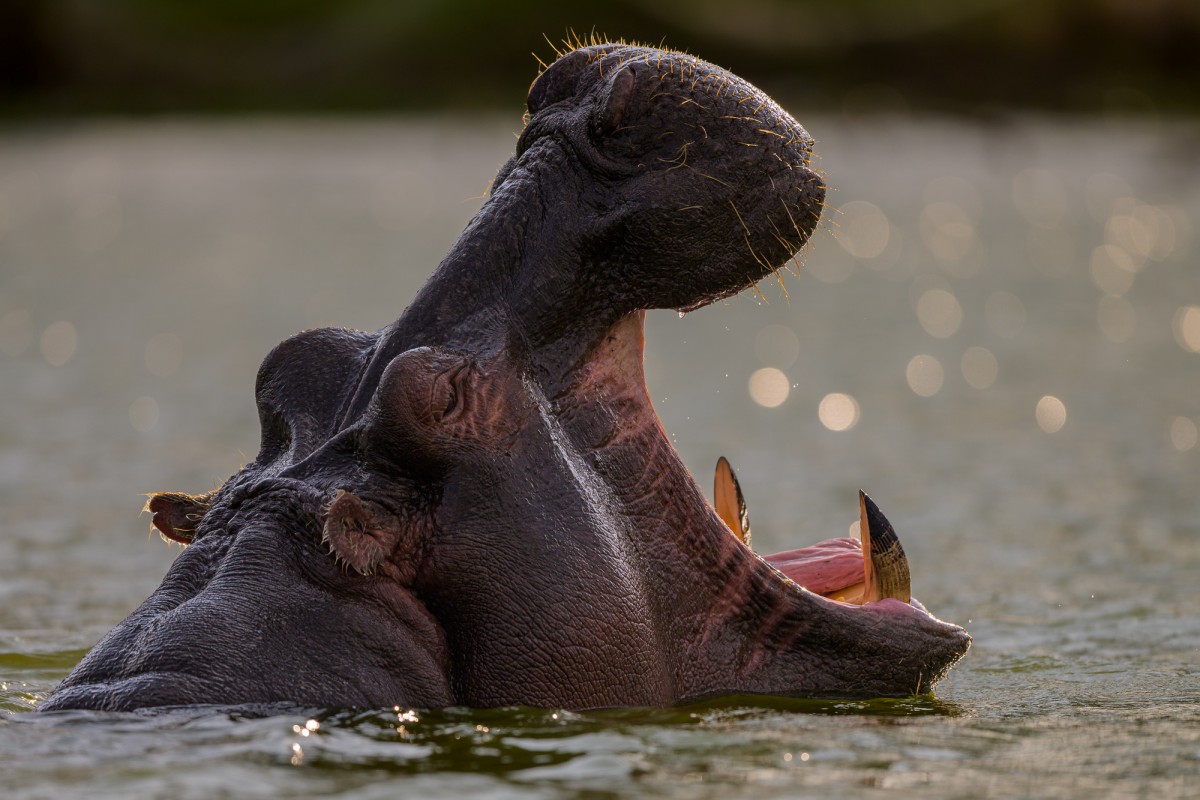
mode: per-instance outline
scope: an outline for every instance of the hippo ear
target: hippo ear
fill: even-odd
[[[363,575],[370,575],[378,565],[391,555],[401,537],[400,521],[377,505],[340,489],[328,508],[322,538],[329,546],[335,557]]]
[[[527,98],[527,109],[532,115],[548,106],[574,95],[578,77],[590,63],[595,54],[585,50],[575,50],[554,62],[537,77],[531,86]]]
[[[177,492],[163,492],[150,494],[143,510],[153,513],[152,524],[164,538],[186,545],[192,542],[197,525],[208,510],[211,500],[211,494],[201,495],[193,495]]]
[[[619,128],[631,101],[636,83],[636,74],[632,65],[626,65],[614,76],[609,85],[607,93],[601,106],[597,120],[599,130],[602,135],[610,135]]]

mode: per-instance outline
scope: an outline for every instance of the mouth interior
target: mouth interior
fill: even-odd
[[[858,605],[885,599],[895,599],[907,603],[911,600],[909,569],[906,556],[891,525],[868,496],[860,491],[860,541],[850,537],[830,539],[805,547],[761,556],[766,562],[792,581],[813,593],[843,603]],[[714,508],[733,536],[751,548],[750,526],[745,500],[735,475],[728,461],[723,457],[718,460],[714,480]]]

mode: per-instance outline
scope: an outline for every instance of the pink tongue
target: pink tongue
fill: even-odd
[[[864,565],[860,541],[849,537],[828,540],[806,547],[763,556],[766,561],[796,583],[817,594],[825,595],[864,581]]]

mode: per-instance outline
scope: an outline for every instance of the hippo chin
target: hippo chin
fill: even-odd
[[[866,495],[859,498],[864,543],[843,539],[765,557],[752,551],[742,493],[726,461],[718,465],[714,505],[709,504],[665,436],[644,386],[643,313],[650,308],[694,309],[747,288],[780,267],[804,244],[819,218],[825,187],[809,166],[813,140],[783,110],[749,83],[689,55],[607,43],[572,50],[546,68],[529,90],[527,123],[481,210],[401,318],[375,335],[328,328],[301,333],[277,346],[262,363],[255,388],[263,438],[257,458],[210,495],[158,494],[148,503],[157,529],[187,546],[152,596],[98,643],[42,706],[42,710],[288,701],[314,706],[661,706],[735,692],[801,696],[900,696],[927,692],[970,647],[965,630],[934,618],[909,596],[907,564],[893,530]]]

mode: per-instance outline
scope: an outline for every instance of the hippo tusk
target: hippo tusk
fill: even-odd
[[[910,572],[906,555],[892,526],[869,496],[860,490],[860,544],[850,539],[833,540],[805,548],[764,556],[765,560],[795,582],[829,599],[855,605],[886,599],[895,599],[908,604],[911,599]],[[733,536],[749,547],[751,542],[746,503],[738,481],[727,459],[720,457],[717,463],[714,479],[714,508]],[[852,566],[848,560],[852,551],[856,563]],[[861,573],[856,565],[861,557]]]
[[[911,600],[910,574],[906,555],[892,526],[876,505],[864,492],[860,491],[860,531],[864,564],[864,588],[861,603],[890,598],[907,603]]]
[[[718,459],[714,479],[714,507],[719,517],[724,521],[736,538],[748,547],[751,547],[751,532],[746,503],[739,484],[728,460],[723,456]]]

